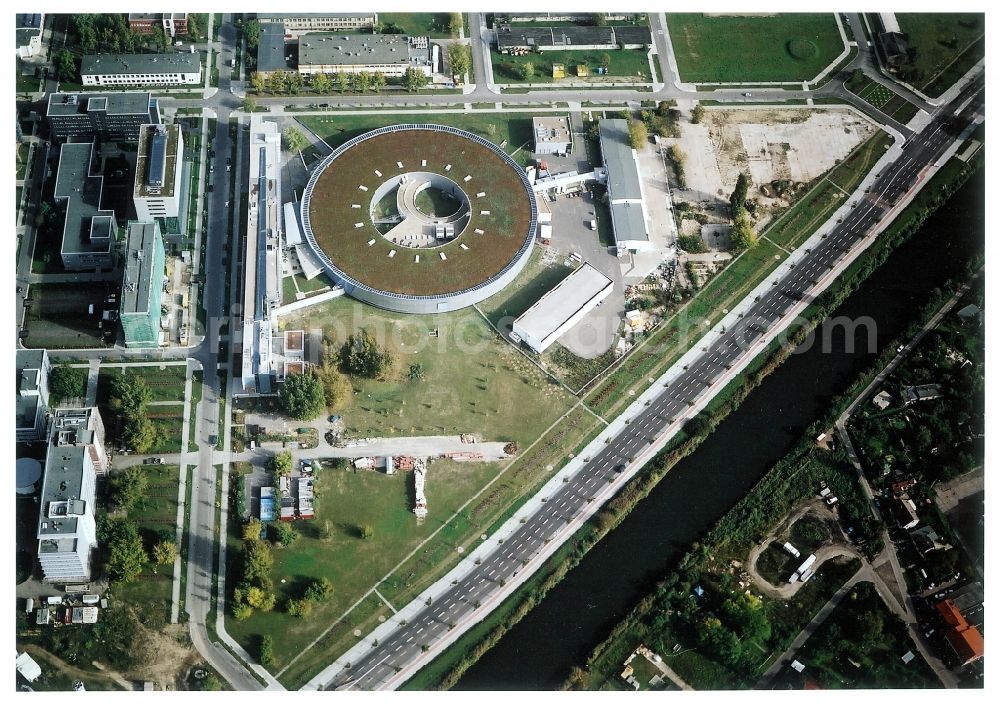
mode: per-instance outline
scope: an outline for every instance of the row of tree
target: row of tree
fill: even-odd
[[[147,406],[151,398],[151,392],[145,379],[132,373],[129,369],[124,369],[122,374],[113,379],[110,403],[110,408],[118,415],[122,439],[127,447],[140,454],[150,451],[159,440],[160,431],[147,414]]]
[[[746,173],[740,172],[734,190],[730,198],[732,225],[730,233],[730,243],[733,250],[740,251],[750,249],[758,245],[759,239],[746,207],[750,181]]]

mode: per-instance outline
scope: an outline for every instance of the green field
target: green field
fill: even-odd
[[[646,52],[640,49],[606,50],[553,50],[519,56],[504,55],[492,49],[491,53],[494,79],[499,83],[558,83],[564,79],[552,79],[552,64],[559,63],[565,65],[566,81],[577,78],[577,65],[584,64],[589,67],[589,78],[594,78],[603,83],[609,77],[632,81],[652,82]],[[602,57],[605,53],[609,56],[608,73],[603,76],[597,76],[594,70],[602,65]],[[531,63],[534,69],[534,75],[526,79],[521,77],[520,68],[527,63]]]
[[[848,89],[874,108],[904,124],[908,122],[917,112],[919,108],[888,88],[872,80],[859,71],[856,71],[854,76],[844,84]]]
[[[793,82],[812,80],[845,49],[833,13],[804,14],[784,14],[768,17],[711,17],[700,14],[668,14],[667,22],[681,80],[694,83]]]
[[[428,466],[426,486],[428,516],[422,523],[413,515],[413,478],[411,472],[400,472],[392,476],[373,471],[358,471],[348,466],[319,470],[316,479],[316,519],[293,524],[302,536],[289,547],[272,549],[275,560],[272,576],[278,595],[278,609],[269,613],[256,613],[246,621],[227,620],[228,631],[244,645],[253,645],[253,635],[271,634],[274,638],[277,670],[281,669],[311,641],[329,626],[412,550],[446,522],[451,515],[500,470],[497,463],[463,463],[437,459]],[[305,584],[317,577],[327,577],[335,586],[334,596],[306,620],[291,617],[280,609],[285,598],[298,598]],[[333,629],[331,639],[347,637],[349,643],[357,639],[346,629]],[[375,532],[371,538],[361,539],[360,529],[365,524],[371,524]],[[327,540],[320,539],[320,532],[328,523],[333,537]],[[387,617],[394,613],[383,603],[377,611]]]
[[[474,133],[500,146],[517,161],[523,165],[531,158],[532,122],[530,115],[479,111],[462,114],[448,113],[409,114],[397,112],[391,115],[334,115],[329,117],[305,116],[297,119],[334,149],[345,142],[374,129],[403,122],[448,125]]]
[[[129,518],[136,521],[147,554],[151,554],[153,546],[164,537],[174,540],[176,528],[179,470],[177,465],[142,466],[148,482],[148,488],[143,497],[129,513]],[[171,565],[156,566],[150,560],[139,579],[127,585],[115,585],[112,590],[117,600],[128,603],[144,612],[162,612],[165,621],[169,621],[173,578]]]
[[[936,98],[975,65],[985,55],[984,31],[984,15],[979,13],[897,13],[896,17],[902,31],[908,35],[908,45],[917,51],[911,68],[916,72],[917,78],[911,82],[915,87]]]
[[[132,374],[145,380],[151,392],[150,402],[183,402],[185,385],[187,378],[185,365],[169,365],[151,364],[147,366],[129,366],[127,370]],[[98,376],[98,400],[101,404],[109,398],[112,381],[121,375],[124,369],[120,367],[105,366]]]
[[[401,33],[416,36],[427,36],[433,38],[445,38],[458,37],[458,32],[453,33],[449,30],[451,13],[388,13],[378,12],[378,19],[383,26],[393,25],[399,29]]]

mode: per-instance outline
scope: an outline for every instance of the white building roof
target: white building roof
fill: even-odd
[[[31,682],[41,676],[41,669],[37,663],[25,652],[16,655],[16,669],[25,679]]]
[[[523,331],[541,342],[553,333],[582,308],[587,305],[606,288],[612,283],[610,279],[587,262],[548,292],[514,322],[516,329]]]

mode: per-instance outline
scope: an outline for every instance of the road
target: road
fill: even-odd
[[[663,442],[684,422],[692,403],[716,394],[730,369],[737,368],[758,352],[765,336],[772,339],[782,321],[807,296],[813,296],[831,283],[830,271],[854,249],[866,245],[897,212],[896,204],[924,179],[924,173],[953,142],[960,128],[937,117],[919,134],[906,141],[897,159],[877,175],[867,194],[853,202],[853,210],[812,249],[795,255],[793,267],[747,309],[739,325],[719,334],[716,341],[677,374],[654,400],[599,452],[493,550],[481,552],[482,562],[425,608],[332,678],[326,689],[394,689],[452,639],[449,632],[471,626],[510,592],[505,587],[521,572],[529,572],[549,542],[567,538],[567,520],[594,512],[596,500],[615,472],[646,451],[651,438]],[[955,106],[972,99],[962,116],[967,121],[983,107],[982,82],[977,81],[962,92]]]

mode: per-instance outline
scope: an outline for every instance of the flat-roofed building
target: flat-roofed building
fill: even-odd
[[[45,15],[40,13],[17,13],[15,20],[16,43],[17,55],[22,60],[31,58],[41,54],[42,46],[42,38]]]
[[[514,12],[501,12],[495,13],[496,23],[517,22],[537,22],[541,24],[555,22],[593,23],[595,19],[595,13],[542,12],[536,13],[512,11]],[[622,21],[631,17],[633,13],[618,13],[610,12],[604,14],[604,20],[609,21]]]
[[[512,332],[537,353],[541,353],[605,299],[613,290],[614,282],[587,262],[559,283],[513,322]]]
[[[41,494],[39,520],[37,528],[38,559],[46,580],[52,582],[86,581],[90,579],[90,557],[97,544],[94,511],[96,481],[95,450],[98,433],[101,438],[99,452],[103,460],[103,427],[96,407],[84,410],[72,411],[59,410],[53,418],[49,433],[49,445]]]
[[[572,134],[569,128],[568,119],[564,116],[544,116],[532,118],[535,154],[560,154],[565,155],[570,153],[572,148]]]
[[[257,13],[257,20],[263,26],[269,24],[276,24],[283,27],[283,32],[293,37],[310,32],[325,32],[373,30],[379,20],[376,12],[363,12],[361,13]]]
[[[124,334],[125,346],[129,348],[153,348],[159,345],[161,303],[163,288],[165,254],[162,237],[158,225],[154,222],[132,221],[128,226],[120,303],[119,317]]]
[[[260,25],[257,48],[257,62],[256,71],[266,76],[276,71],[293,71],[297,68],[291,58],[291,47],[287,45],[284,28],[279,23],[266,23]]]
[[[140,129],[133,195],[133,200],[138,221],[150,221],[157,218],[179,217],[180,213],[182,189],[183,153],[183,135],[180,125],[145,125]]]
[[[276,380],[273,349],[277,332],[277,318],[274,312],[281,302],[281,258],[283,231],[281,224],[282,215],[280,153],[280,132],[276,123],[254,115],[250,124],[250,155],[248,181],[246,252],[244,258],[244,293],[239,388],[236,395],[273,395]]]
[[[503,54],[533,51],[597,50],[640,49],[650,45],[652,41],[649,28],[636,26],[597,27],[591,26],[521,27],[504,27],[497,28],[496,37],[498,51]]]
[[[97,406],[83,408],[62,408],[54,410],[50,416],[47,433],[49,437],[50,445],[55,444],[63,447],[74,446],[84,448],[98,474],[106,474],[108,467],[108,461],[104,443],[105,437],[105,428]]]
[[[110,54],[84,55],[81,60],[81,81],[84,86],[150,86],[197,85],[202,82],[201,53],[185,52],[176,52],[163,54]]]
[[[187,13],[129,13],[128,22],[131,29],[137,33],[147,35],[152,33],[154,27],[161,26],[167,36],[173,38],[178,34],[187,34],[188,30]]]
[[[612,219],[612,228],[618,252],[628,251],[639,252],[654,249],[649,234],[649,222],[637,153],[629,144],[628,122],[622,119],[603,119],[599,125],[601,150],[607,174],[608,201]]]
[[[382,73],[387,77],[402,77],[410,67],[430,76],[438,71],[439,48],[426,37],[410,37],[402,35],[349,34],[345,33],[314,33],[301,36],[298,40],[298,72],[304,75],[344,73],[355,74],[365,71]]]
[[[29,442],[43,439],[45,434],[45,423],[49,400],[48,380],[51,370],[51,365],[45,349],[16,349],[16,369],[18,384],[16,399],[16,441],[21,442]]]
[[[157,124],[161,122],[157,100],[148,92],[116,92],[106,94],[84,93],[53,93],[49,95],[46,113],[51,138],[59,140],[67,140],[71,138],[91,138],[96,140],[118,142],[138,140],[140,128],[145,124]]]
[[[94,143],[67,143],[61,147],[54,192],[54,200],[65,208],[65,217],[61,250],[61,258],[65,269],[77,271],[114,267],[114,239],[117,229],[117,223],[113,210],[101,208],[103,176],[91,172],[94,149]]]

